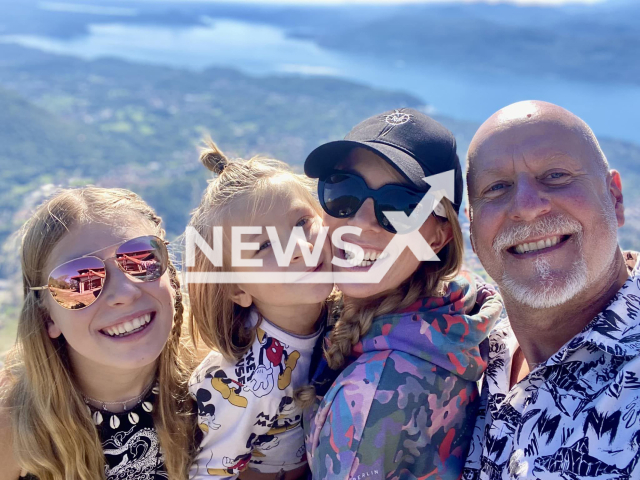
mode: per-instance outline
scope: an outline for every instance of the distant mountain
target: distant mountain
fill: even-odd
[[[30,49],[0,44],[0,86],[12,91],[0,91],[0,173],[0,215],[6,227],[0,238],[16,226],[12,219],[24,193],[43,183],[91,182],[131,187],[148,197],[165,218],[172,233],[181,233],[191,209],[200,194],[208,173],[197,162],[197,144],[209,133],[224,150],[234,155],[247,156],[260,153],[271,154],[298,167],[311,149],[323,141],[342,137],[354,124],[372,114],[402,106],[426,108],[423,101],[404,93],[380,91],[353,83],[329,78],[251,77],[232,70],[210,69],[200,73],[108,60],[89,62],[67,57],[32,53]]]
[[[640,10],[638,1],[610,0],[591,5],[541,6],[524,6],[505,3],[447,3],[394,5],[316,6],[257,5],[218,2],[142,1],[125,2],[130,15],[88,13],[82,9],[72,13],[36,0],[0,0],[0,34],[34,35],[67,38],[86,35],[90,24],[119,23],[178,25],[203,25],[203,16],[282,26],[289,35],[310,39],[327,48],[386,59],[393,62],[440,64],[470,71],[508,72],[533,76],[546,76],[609,83],[640,84],[640,31],[637,27]],[[122,9],[125,3],[118,1],[102,1],[104,13],[109,7]],[[88,1],[68,0],[64,4],[68,6],[78,5],[87,7]]]
[[[26,193],[46,183],[68,184],[96,183],[131,187],[149,199],[165,218],[170,232],[177,234],[183,229],[190,209],[197,201],[208,174],[197,162],[197,145],[205,134],[211,134],[224,150],[234,155],[249,156],[258,153],[270,154],[298,167],[313,148],[324,141],[340,138],[355,124],[369,115],[400,106],[426,108],[422,101],[404,93],[381,91],[353,83],[329,78],[277,77],[252,77],[229,69],[210,69],[199,73],[114,60],[87,61],[44,53],[11,45],[0,45],[0,241],[21,222],[15,216]],[[613,167],[622,170],[630,225],[623,230],[626,245],[640,247],[640,218],[632,204],[640,202],[640,193],[626,186],[637,185],[640,178],[640,146],[611,139],[599,139]],[[437,116],[456,135],[462,159],[478,124]]]
[[[640,31],[637,27],[637,20],[640,16],[640,7],[634,4],[628,6],[592,8],[586,6],[563,9],[548,7],[522,7],[510,5],[467,4],[438,6],[407,6],[400,13],[336,32],[332,31],[315,35],[315,40],[324,47],[408,63],[437,63],[471,71],[509,72],[534,76],[553,76],[597,82],[640,84]]]

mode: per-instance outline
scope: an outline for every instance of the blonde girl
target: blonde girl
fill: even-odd
[[[0,430],[2,479],[81,480],[136,478],[149,480],[186,478],[194,444],[195,418],[187,387],[192,363],[191,354],[181,343],[183,305],[177,273],[168,256],[160,217],[139,197],[128,190],[88,187],[61,191],[40,206],[23,228],[21,249],[24,301],[20,314],[16,344],[7,357],[2,379]]]
[[[191,303],[190,326],[196,342],[200,339],[213,350],[192,376],[190,390],[198,405],[199,424],[205,436],[191,474],[196,478],[237,477],[241,472],[274,476],[283,471],[287,478],[295,478],[304,471],[306,462],[300,410],[293,400],[293,394],[297,387],[307,384],[311,357],[326,314],[325,301],[333,287],[332,283],[197,283],[189,281],[188,288]],[[212,141],[201,155],[201,162],[218,176],[209,184],[189,226],[213,248],[220,248],[213,229],[222,227],[223,264],[216,267],[200,249],[195,250],[195,266],[187,272],[207,273],[295,274],[301,277],[316,272],[331,273],[331,250],[328,241],[321,245],[318,240],[321,230],[321,209],[313,194],[315,183],[302,175],[294,174],[286,164],[272,159],[255,157],[247,161],[227,159]],[[241,252],[240,261],[257,261],[261,266],[239,266],[233,250],[238,244],[233,228],[254,228],[241,241],[254,243]],[[275,250],[285,251],[290,241],[294,242],[290,263],[283,266],[278,265]],[[311,265],[305,264],[305,253],[317,253],[317,261]],[[296,240],[292,234],[296,228],[300,235]],[[269,226],[278,237],[268,233]]]

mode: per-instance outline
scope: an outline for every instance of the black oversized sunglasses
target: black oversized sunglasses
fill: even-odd
[[[66,309],[77,310],[85,308],[94,303],[100,295],[107,278],[105,261],[113,259],[121,271],[131,278],[140,281],[149,282],[159,279],[167,270],[169,259],[167,248],[168,243],[156,236],[150,235],[135,238],[106,247],[83,256],[66,262],[54,268],[49,275],[47,285],[36,287],[31,287],[31,290],[49,290],[52,296],[57,303]],[[93,254],[118,245],[114,256],[106,259],[99,258]]]
[[[423,198],[425,193],[402,185],[394,184],[385,185],[378,189],[370,189],[363,178],[352,173],[337,171],[319,180],[318,187],[318,194],[321,205],[326,213],[337,218],[345,218],[354,216],[367,198],[373,198],[375,215],[380,226],[391,233],[398,233],[383,212],[388,211],[403,211],[408,217],[413,212]],[[446,212],[439,202],[434,212],[434,216],[446,219]],[[399,232],[407,234],[410,230]]]

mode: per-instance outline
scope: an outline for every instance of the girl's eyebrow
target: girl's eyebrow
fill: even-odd
[[[289,210],[288,215],[290,217],[296,217],[300,215],[306,215],[310,212],[314,212],[313,208],[309,205],[300,205]],[[250,241],[267,234],[266,227],[269,226],[274,226],[272,225],[252,225],[257,226],[262,228],[262,232],[257,234],[244,235],[242,236]]]
[[[289,216],[292,217],[300,215],[308,214],[311,211],[313,211],[313,208],[309,205],[306,205],[302,206],[298,206],[294,208],[289,211]]]
[[[258,225],[263,229],[261,233],[248,235],[246,238],[249,240],[253,240],[257,238],[266,234],[267,233],[266,230],[265,226],[261,225]]]
[[[127,242],[129,240],[123,240],[121,241],[113,244],[94,251],[83,255],[80,257],[76,257],[79,258],[85,257],[87,256],[91,256],[97,253],[108,249],[117,246],[119,246]]]
[[[88,253],[83,254],[71,255],[64,257],[63,261],[58,264],[61,265],[70,261],[79,259],[91,256],[96,256],[95,254],[114,247],[119,246],[127,242],[129,240],[124,240],[101,248]]]

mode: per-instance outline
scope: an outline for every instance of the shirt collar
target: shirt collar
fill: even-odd
[[[609,305],[599,314],[578,334],[546,361],[547,366],[560,363],[577,350],[589,344],[610,354],[626,356],[640,355],[640,254],[636,252],[624,252],[624,259],[630,269],[630,276],[613,298]],[[508,386],[512,358],[519,345],[507,317],[498,323],[491,333],[490,361],[486,372],[490,390],[502,391],[502,387]]]
[[[570,341],[566,348],[568,353],[588,343],[612,355],[633,356],[640,354],[640,261],[636,252],[624,252],[624,258],[630,270],[630,276],[613,298],[609,305],[592,320],[583,330]]]

